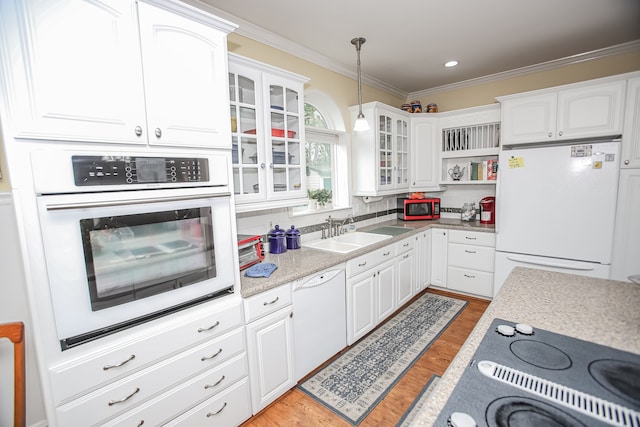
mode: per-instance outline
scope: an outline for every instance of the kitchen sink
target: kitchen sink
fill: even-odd
[[[391,235],[374,234],[366,232],[353,232],[327,239],[320,239],[306,243],[303,243],[303,246],[315,249],[339,253],[348,253],[369,245],[383,241],[392,237]]]
[[[367,232],[365,233],[382,234],[380,235],[397,236],[414,230],[412,228],[408,228],[397,226],[382,226],[371,230],[367,230]]]

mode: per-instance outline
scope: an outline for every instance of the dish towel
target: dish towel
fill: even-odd
[[[269,277],[277,268],[276,264],[270,263],[259,263],[247,269],[244,276],[251,277]]]

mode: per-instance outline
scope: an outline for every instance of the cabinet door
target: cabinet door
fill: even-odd
[[[627,90],[623,136],[622,142],[621,165],[622,168],[640,168],[640,77],[628,80]]]
[[[416,235],[415,268],[416,273],[414,289],[414,294],[416,294],[429,285],[431,280],[431,259],[432,243],[431,230],[428,230]]]
[[[640,274],[640,221],[640,196],[640,169],[623,169],[620,173],[616,220],[611,269],[611,279],[627,281],[629,276]]]
[[[411,148],[410,187],[412,191],[439,190],[438,182],[439,170],[438,172],[439,156],[437,130],[437,119],[432,117],[411,117]]]
[[[355,277],[347,280],[347,344],[351,345],[375,327],[377,323],[376,308],[376,286],[377,276],[376,272],[372,270]]]
[[[396,189],[404,189],[409,188],[409,169],[410,148],[409,125],[409,121],[403,117],[397,116],[395,119],[395,165],[394,169],[395,175],[395,182],[394,184]]]
[[[414,250],[409,251],[409,252],[399,255],[397,261],[397,300],[396,307],[400,307],[405,303],[410,300],[413,295],[414,283],[414,277],[416,276],[414,258]]]
[[[377,313],[376,324],[380,323],[394,312],[397,306],[396,291],[397,287],[396,276],[396,264],[394,259],[381,265],[377,269],[377,300]]]
[[[443,287],[447,286],[448,241],[448,231],[440,229],[432,229],[432,247],[431,284],[436,286]]]
[[[141,42],[144,70],[144,79],[149,139],[150,144],[194,146],[212,148],[229,148],[230,143],[227,76],[226,34],[219,30],[174,14],[143,2],[138,2]]]
[[[289,389],[295,385],[293,335],[291,314],[293,309],[289,306],[247,325],[247,334],[253,410],[254,415]]]
[[[229,88],[232,142],[232,160],[234,187],[237,202],[255,202],[266,199],[266,164],[264,147],[265,141],[264,130],[261,74],[259,71],[230,62],[229,67]]]
[[[504,101],[502,107],[502,145],[506,145],[518,143],[535,142],[550,140],[555,139],[557,100],[557,96],[555,92],[512,99]]]
[[[555,138],[560,139],[571,139],[595,136],[618,135],[622,133],[622,126],[625,89],[625,80],[592,85],[585,87],[566,90],[561,90],[558,94],[558,115]]]
[[[393,171],[395,166],[394,151],[394,118],[390,115],[383,112],[377,113],[377,158],[379,162],[378,171],[378,191],[388,190],[394,188],[393,175]]]
[[[146,130],[142,74],[135,6],[134,2],[127,0],[99,1],[72,0],[58,1],[53,8],[49,0],[21,1],[3,1],[0,10],[4,20],[12,21],[3,30],[2,38],[15,56],[7,73],[11,109],[15,119],[17,137],[53,140],[122,143],[146,143]],[[22,17],[29,17],[29,25],[23,25]],[[140,128],[140,135],[136,135],[136,128]]]
[[[305,169],[304,123],[303,86],[279,77],[265,75],[264,80],[265,99],[267,111],[265,134],[267,143],[265,152],[267,165],[267,198],[272,199],[278,199],[301,198],[306,197],[306,185],[303,185]]]

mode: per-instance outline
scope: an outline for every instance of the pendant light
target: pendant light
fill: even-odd
[[[359,113],[355,122],[354,127],[354,131],[358,132],[367,131],[369,130],[369,125],[362,111],[362,86],[361,69],[360,52],[362,44],[365,43],[366,39],[361,37],[351,39],[351,43],[356,46],[357,56],[357,69],[358,89],[359,109]]]

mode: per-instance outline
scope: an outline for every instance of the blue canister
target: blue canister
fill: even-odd
[[[286,252],[287,248],[285,240],[285,231],[281,229],[277,224],[275,228],[268,233],[269,252],[274,254],[278,254]]]
[[[300,232],[297,228],[296,230],[293,224],[291,227],[286,233],[286,243],[287,249],[291,250],[292,249],[298,249],[301,247],[300,240]]]

